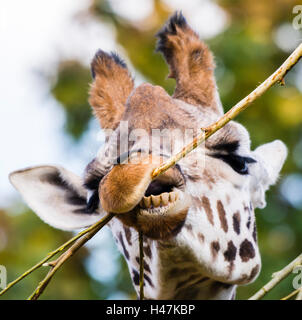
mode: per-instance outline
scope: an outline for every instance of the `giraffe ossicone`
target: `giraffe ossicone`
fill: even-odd
[[[98,51],[92,62],[93,81],[89,101],[102,128],[110,132],[95,158],[88,165],[82,178],[61,167],[49,166],[34,167],[14,172],[10,175],[11,182],[20,192],[29,206],[48,224],[66,231],[89,226],[109,212],[116,213],[116,218],[110,221],[109,226],[120,250],[126,259],[135,290],[139,293],[139,256],[138,231],[143,231],[145,260],[144,272],[145,298],[150,299],[232,299],[235,295],[236,286],[252,282],[258,275],[262,265],[258,246],[254,209],[265,207],[265,193],[271,185],[275,184],[287,155],[285,144],[278,140],[263,145],[252,151],[248,131],[237,122],[231,121],[173,167],[152,181],[151,171],[181,147],[187,133],[194,137],[202,127],[206,127],[222,116],[223,110],[219,97],[214,76],[214,62],[211,52],[190,27],[181,13],[175,13],[159,33],[157,49],[163,54],[170,68],[170,76],[176,79],[176,87],[172,98],[161,87],[143,83],[136,88],[125,63],[115,54]]]

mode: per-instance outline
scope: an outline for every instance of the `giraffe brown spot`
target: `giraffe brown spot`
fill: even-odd
[[[248,279],[249,281],[253,279],[258,274],[260,267],[258,263],[252,270],[250,275]]]
[[[188,224],[187,226],[186,224],[186,229],[190,232],[192,233],[193,228],[192,225]]]
[[[239,253],[240,256],[242,261],[245,262],[246,262],[251,259],[255,257],[255,250],[252,243],[249,240],[245,239],[241,244],[240,246]]]
[[[240,223],[241,221],[240,217],[240,213],[237,211],[238,212],[234,213],[233,218],[233,228],[235,232],[239,235],[240,233]]]
[[[204,235],[203,234],[199,232],[197,235],[199,240],[200,239],[203,243],[204,241]]]
[[[144,274],[144,279],[148,282],[151,287],[154,287],[153,283],[148,275]]]
[[[132,278],[133,282],[135,285],[139,285],[139,273],[135,270],[133,268],[132,272],[133,274]]]
[[[217,202],[217,208],[222,229],[226,232],[228,231],[228,226],[226,218],[226,213],[224,209],[224,207],[221,201],[219,199]]]
[[[217,253],[218,253],[220,249],[220,245],[218,241],[213,241],[211,244],[211,252],[214,259],[217,257]]]
[[[132,244],[131,237],[131,232],[130,228],[129,228],[125,226],[124,225],[125,236],[126,234],[126,239],[128,243],[131,247]]]
[[[144,271],[151,273],[150,267],[149,266],[144,259]],[[136,260],[139,265],[140,263],[140,258],[138,257],[136,257]]]
[[[151,259],[152,255],[152,253],[150,247],[151,246],[144,246],[143,249],[144,253],[147,257]]]
[[[257,231],[256,222],[254,222],[253,232],[252,235],[255,242],[257,243]]]
[[[245,205],[245,203],[243,203],[244,211],[247,212],[248,216],[247,222],[246,225],[248,229],[250,229],[251,219],[251,211],[249,206]]]
[[[124,240],[121,231],[118,236],[119,241],[121,244],[125,258],[128,260],[129,258],[129,253],[125,246]]]
[[[209,222],[213,225],[214,225],[213,215],[212,210],[211,208],[209,199],[207,197],[203,196],[202,199],[202,205],[205,211]]]
[[[234,244],[233,241],[229,241],[228,243],[228,247],[226,251],[224,253],[225,260],[230,262],[234,261],[236,257],[237,249]]]

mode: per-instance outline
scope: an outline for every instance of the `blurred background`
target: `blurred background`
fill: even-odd
[[[173,92],[175,81],[167,78],[168,69],[162,57],[154,51],[156,40],[154,35],[173,11],[182,10],[188,21],[209,45],[216,58],[216,74],[220,95],[226,111],[271,74],[302,40],[302,29],[295,30],[292,24],[294,17],[293,8],[300,1],[286,0],[188,0],[184,1],[176,0],[43,0],[1,0],[0,7],[0,149],[0,264],[6,266],[9,283],[73,235],[56,230],[40,221],[26,206],[8,181],[9,171],[40,164],[59,164],[79,174],[94,156],[103,141],[97,121],[92,118],[91,110],[87,102],[87,93],[91,79],[89,63],[98,48],[108,51],[117,51],[126,61],[138,84],[146,81],[163,86],[169,93]],[[237,299],[246,299],[270,279],[272,273],[283,267],[302,252],[302,62],[286,76],[286,87],[274,86],[236,119],[246,126],[250,133],[253,147],[275,139],[281,139],[288,145],[289,155],[278,184],[268,192],[266,209],[256,211],[260,246],[263,262],[261,274],[254,283],[239,288]],[[135,295],[126,266],[116,247],[108,229],[103,229],[58,272],[41,298],[46,299],[134,299]],[[0,299],[24,299],[30,295],[47,270],[41,269],[21,282]],[[265,299],[279,299],[292,291],[292,275],[273,290]]]

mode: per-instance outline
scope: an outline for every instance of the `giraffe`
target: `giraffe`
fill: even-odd
[[[94,159],[88,164],[82,178],[60,166],[37,166],[10,173],[10,181],[40,218],[50,225],[63,230],[73,230],[91,225],[110,211],[117,216],[108,223],[119,249],[126,260],[135,290],[139,293],[139,254],[138,231],[143,231],[144,271],[144,290],[146,299],[235,299],[236,286],[246,284],[255,280],[261,269],[261,259],[258,246],[254,209],[266,207],[265,192],[276,182],[287,155],[287,148],[279,139],[251,150],[249,132],[240,124],[232,120],[200,146],[155,180],[151,180],[151,171],[172,154],[168,141],[177,149],[179,140],[186,129],[191,128],[195,137],[199,128],[209,125],[224,114],[215,82],[213,55],[206,45],[190,27],[181,13],[176,11],[158,33],[157,50],[162,53],[170,68],[169,77],[176,79],[175,91],[172,97],[161,87],[144,83],[135,88],[134,81],[124,62],[117,54],[98,51],[92,61],[91,66],[93,81],[91,85],[89,101],[102,129],[110,132]],[[169,139],[151,145],[150,138],[154,129],[161,130],[167,129]],[[138,135],[131,139],[124,136],[142,128],[147,135]],[[124,146],[125,140],[127,144],[126,152]]]

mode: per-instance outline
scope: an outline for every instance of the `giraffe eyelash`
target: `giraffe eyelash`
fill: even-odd
[[[240,155],[232,154],[215,154],[211,156],[222,160],[226,163],[231,166],[233,170],[242,175],[245,175],[249,174],[248,168],[248,164],[254,163],[258,161],[250,157],[238,156]]]

